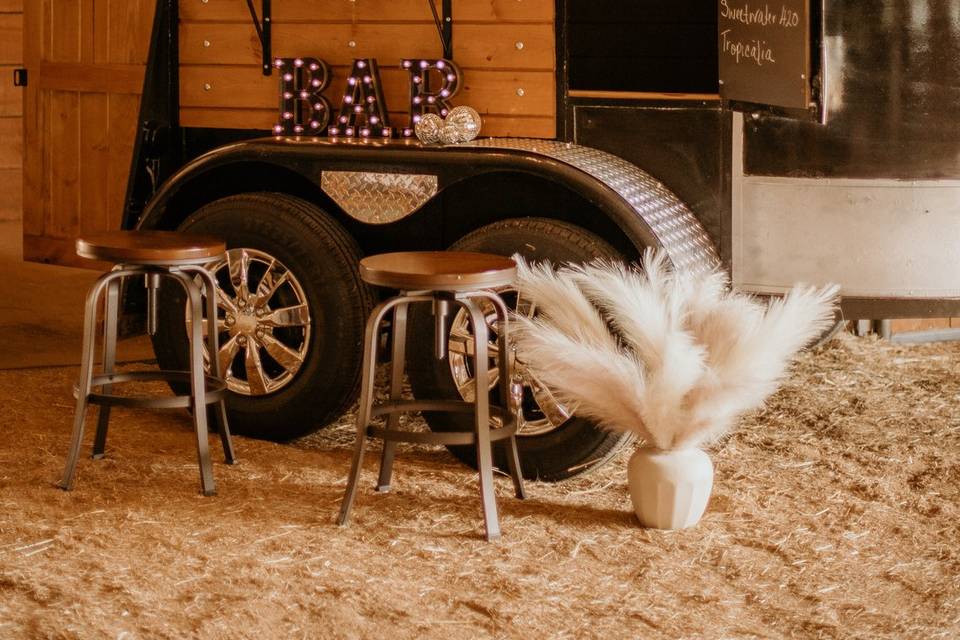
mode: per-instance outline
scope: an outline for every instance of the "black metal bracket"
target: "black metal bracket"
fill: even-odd
[[[452,15],[452,0],[441,0],[441,13],[438,13],[434,0],[427,0],[440,38],[444,59],[453,60],[453,51],[452,34],[453,30]]]
[[[246,0],[257,34],[261,42],[262,52],[262,69],[263,75],[268,76],[272,74],[273,67],[272,52],[272,21],[271,0],[261,0],[261,17],[258,16],[252,0]]]
[[[18,87],[22,87],[27,86],[28,82],[28,70],[25,68],[17,68],[13,70],[13,82],[14,86]]]

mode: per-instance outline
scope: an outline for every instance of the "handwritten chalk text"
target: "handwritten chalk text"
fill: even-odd
[[[756,39],[748,41],[735,40],[728,37],[730,30],[728,29],[721,32],[721,36],[722,52],[734,57],[738,64],[743,60],[748,60],[757,64],[757,66],[762,66],[766,63],[776,63],[772,48],[770,48],[765,40]]]

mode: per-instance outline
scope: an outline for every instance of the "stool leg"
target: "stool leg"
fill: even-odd
[[[63,476],[58,486],[65,490],[71,490],[73,486],[73,478],[80,452],[83,434],[84,422],[88,405],[88,398],[91,388],[93,368],[93,355],[96,337],[96,322],[98,302],[105,287],[116,276],[110,272],[100,277],[88,292],[85,305],[84,329],[80,373],[78,381],[78,389],[71,443]]]
[[[504,446],[508,464],[508,468],[514,483],[515,495],[518,499],[526,499],[526,495],[520,462],[516,436],[512,434],[505,442]]]
[[[116,354],[120,291],[123,280],[122,278],[112,279],[107,288],[105,308],[104,323],[103,370],[106,375],[114,372]],[[111,409],[110,405],[100,405],[97,428],[94,441],[92,459],[101,459],[104,455],[109,420]],[[105,393],[110,393],[113,385],[105,384],[101,387]]]
[[[401,303],[396,306],[393,313],[392,332],[391,383],[390,400],[400,400],[402,393],[402,384],[405,365],[405,352],[406,330],[408,303]],[[389,492],[394,457],[398,442],[391,440],[384,440],[377,490],[381,492]],[[392,430],[399,428],[400,411],[389,414],[386,428]]]
[[[184,274],[171,272],[171,276],[180,281],[186,292],[191,307],[190,338],[189,342],[190,360],[191,394],[193,418],[197,441],[197,447],[202,493],[206,496],[211,496],[216,494],[209,452],[209,445],[207,424],[206,385],[202,353],[202,311],[200,291],[192,279]]]
[[[517,414],[513,412],[511,397],[512,369],[508,342],[509,324],[509,318],[507,309],[502,299],[497,294],[484,292],[483,296],[490,300],[496,310],[498,322],[499,381],[501,401],[504,412],[505,427],[511,424],[516,428],[518,419]],[[504,449],[510,474],[513,481],[516,497],[524,500],[526,497],[519,457],[516,436],[512,435],[503,442]]]
[[[217,284],[213,275],[206,268],[192,268],[188,270],[199,275],[204,284],[207,301],[207,338],[209,355],[209,369],[212,376],[219,379],[225,374],[220,370],[219,349],[219,328],[217,324]],[[226,464],[234,464],[236,460],[226,412],[225,402],[222,398],[215,406],[216,418]]]
[[[376,366],[377,331],[386,313],[400,301],[395,298],[379,304],[368,319],[365,331],[360,398],[357,415],[357,439],[350,472],[338,520],[340,527],[347,524],[356,492],[367,440],[367,434],[374,397],[374,382]]]
[[[492,465],[492,452],[489,421],[488,356],[488,332],[486,322],[481,310],[475,302],[469,299],[463,299],[459,302],[465,307],[470,316],[475,342],[475,414],[476,446],[481,498],[486,531],[486,537],[489,542],[500,538],[500,530],[494,489]]]

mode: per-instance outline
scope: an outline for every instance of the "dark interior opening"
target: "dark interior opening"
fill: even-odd
[[[672,0],[566,0],[566,13],[568,18],[567,47],[569,70],[569,89],[644,92],[716,93],[718,89],[717,32],[717,5],[715,0],[690,0],[683,2]]]

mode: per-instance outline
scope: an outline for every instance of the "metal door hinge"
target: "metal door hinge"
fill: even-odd
[[[13,70],[14,87],[15,86],[19,87],[23,86],[27,86],[28,82],[28,70],[25,68],[17,68]]]

